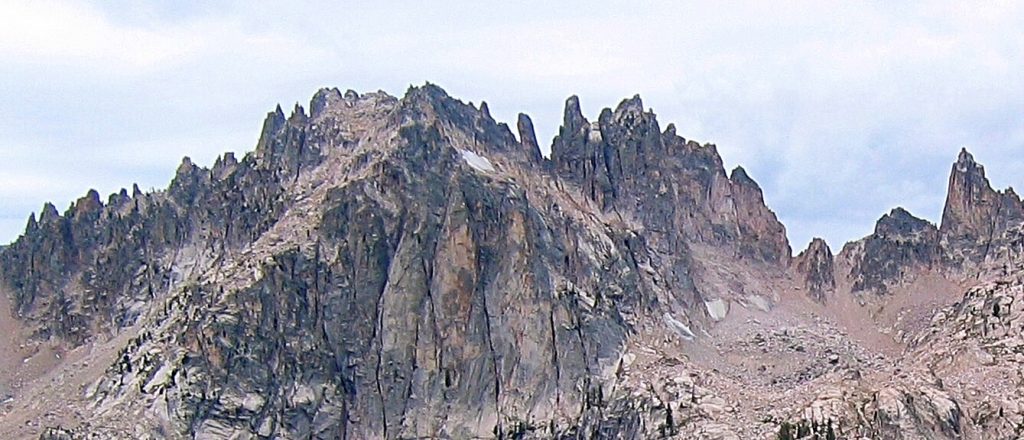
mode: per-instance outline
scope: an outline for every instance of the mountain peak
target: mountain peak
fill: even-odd
[[[965,148],[967,147],[962,147],[958,155],[957,163],[966,165],[975,163],[973,155]]]
[[[884,235],[903,235],[912,234],[925,229],[930,228],[935,229],[934,225],[926,220],[915,216],[902,207],[897,207],[892,209],[889,213],[883,215],[876,223],[875,230],[875,234]]]
[[[945,240],[960,243],[962,247],[993,236],[993,224],[999,222],[996,218],[1001,214],[1016,212],[1022,209],[1019,202],[1015,202],[1013,197],[1002,197],[991,186],[986,176],[984,167],[975,161],[974,156],[964,148],[960,152],[956,161],[952,166],[948,182],[947,195],[940,226],[940,230]]]
[[[50,202],[45,202],[40,214],[39,221],[40,223],[45,224],[49,223],[61,217],[54,204]]]
[[[404,101],[412,101],[425,100],[430,101],[453,100],[453,98],[441,87],[435,84],[426,81],[423,85],[419,86],[410,85],[402,99]]]
[[[628,98],[621,101],[614,111],[616,119],[620,120],[628,116],[636,117],[643,113],[644,113],[643,103],[639,94],[635,94],[632,98]]]
[[[759,187],[757,183],[749,176],[745,169],[741,166],[737,166],[731,171],[729,179],[733,182],[739,184],[756,187]]]
[[[296,102],[294,106],[291,114],[288,119],[288,122],[295,124],[303,124],[308,121],[308,117],[303,106]]]
[[[189,156],[184,156],[181,161],[176,171],[176,175],[182,176],[183,175],[188,175],[193,173],[197,167],[192,161]]]
[[[669,123],[666,127],[663,133],[663,135],[670,138],[674,138],[677,134],[677,129],[675,124],[673,123]]]
[[[524,113],[519,113],[517,119],[517,129],[519,136],[520,142],[530,158],[534,161],[539,163],[543,159],[536,136],[534,126],[531,118]]]
[[[94,189],[89,189],[86,195],[77,200],[74,206],[74,213],[77,218],[84,215],[91,215],[99,212],[104,207],[98,192]]]
[[[563,128],[574,131],[588,124],[588,122],[582,113],[580,105],[579,99],[575,94],[566,99],[563,114]]]
[[[802,277],[805,289],[810,297],[819,302],[825,302],[828,293],[835,290],[836,286],[834,263],[834,257],[831,250],[823,238],[814,237],[807,248],[794,258],[793,263],[798,274]]]
[[[26,233],[29,233],[37,229],[38,229],[38,223],[36,219],[35,212],[29,214],[30,215],[27,222],[25,230]]]
[[[326,110],[332,106],[344,102],[343,96],[338,88],[320,88],[314,95],[310,102],[310,116],[316,118],[325,113]]]

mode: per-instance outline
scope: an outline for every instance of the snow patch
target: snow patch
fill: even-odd
[[[598,143],[602,142],[603,138],[600,128],[599,123],[595,121],[595,122],[591,123],[589,132],[588,133],[588,141],[591,143]]]
[[[722,299],[716,299],[714,300],[705,302],[706,308],[711,319],[717,322],[725,318],[728,312],[728,303]]]
[[[596,299],[586,291],[575,286],[572,282],[567,282],[567,291],[570,292],[575,293],[584,304],[587,308],[592,309],[596,306]]]
[[[665,313],[663,316],[664,321],[683,338],[689,341],[694,339],[695,335],[687,325],[673,317],[670,313]]]
[[[747,306],[752,306],[757,309],[764,312],[769,312],[771,309],[771,305],[770,301],[762,296],[758,295],[751,295],[746,298]]]
[[[169,363],[163,363],[149,382],[143,386],[143,391],[147,393],[153,393],[158,389],[164,387],[171,382],[174,371],[174,367]]]
[[[491,162],[486,158],[479,155],[472,151],[459,149],[459,151],[463,159],[468,165],[477,170],[483,172],[494,172],[495,169]]]
[[[624,353],[620,361],[621,368],[627,368],[631,366],[636,359],[636,355],[632,353]]]

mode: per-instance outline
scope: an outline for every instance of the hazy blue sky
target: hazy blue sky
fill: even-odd
[[[728,167],[740,164],[763,186],[768,203],[786,224],[796,252],[814,236],[824,236],[836,251],[846,241],[869,233],[878,217],[898,204],[932,221],[939,220],[950,166],[961,146],[972,150],[997,186],[1024,185],[1024,12],[1020,2],[753,2],[711,7],[667,2],[478,2],[368,2],[328,5],[286,2],[210,2],[184,7],[173,1],[125,1],[95,2],[4,1],[0,19],[0,244],[17,238],[29,213],[51,200],[62,208],[93,187],[105,195],[137,182],[144,188],[165,188],[184,154],[207,166],[222,151],[246,152],[254,147],[264,114],[279,103],[286,107],[308,100],[320,86],[403,93],[408,85],[433,81],[464,101],[487,101],[495,118],[512,123],[520,110],[533,116],[540,138],[550,140],[557,130],[565,97],[578,94],[588,118],[638,92],[664,126],[673,121],[684,138],[716,143]]]

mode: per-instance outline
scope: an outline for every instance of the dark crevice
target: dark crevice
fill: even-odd
[[[561,403],[561,392],[560,388],[561,376],[560,366],[558,351],[557,337],[554,314],[556,305],[555,298],[552,297],[549,310],[549,326],[551,334],[552,360],[555,376],[555,392],[556,402],[555,407],[560,409]]]
[[[398,424],[400,428],[405,426],[407,416],[411,402],[410,396],[412,396],[416,373],[419,367],[417,357],[418,348],[420,345],[420,334],[422,319],[416,321],[416,326],[414,332],[414,340],[412,348],[411,366],[407,385],[403,400],[403,408],[401,417]],[[425,305],[425,296],[419,308],[422,311]]]
[[[389,268],[385,268],[385,278],[382,289],[377,300],[375,322],[373,340],[377,345],[377,355],[375,371],[375,380],[381,407],[383,438],[388,439],[388,426],[386,400],[381,380],[381,376],[383,353],[383,320],[382,322],[385,294],[388,289],[390,272]]]
[[[1001,199],[996,208],[995,214],[991,218],[989,226],[988,236],[984,246],[983,252],[980,261],[977,263],[982,265],[987,258],[994,240],[996,232],[998,219],[1001,213],[1003,204],[1002,204]],[[980,272],[975,276],[980,278],[981,274]]]
[[[482,296],[481,300],[483,307],[483,314],[485,322],[486,330],[485,334],[488,347],[491,356],[494,375],[494,393],[495,409],[497,413],[497,426],[495,427],[498,437],[501,438],[502,427],[501,426],[502,422],[501,418],[502,414],[500,402],[501,386],[501,378],[497,354],[494,348],[492,333],[494,330],[492,326],[490,313],[487,306],[487,301],[486,294],[481,290],[479,290]]]

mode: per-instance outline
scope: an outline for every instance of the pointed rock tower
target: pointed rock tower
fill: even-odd
[[[828,293],[835,290],[836,285],[833,254],[824,240],[816,237],[810,243],[807,249],[802,252],[793,260],[794,266],[803,279],[809,296],[819,302],[824,302]]]

